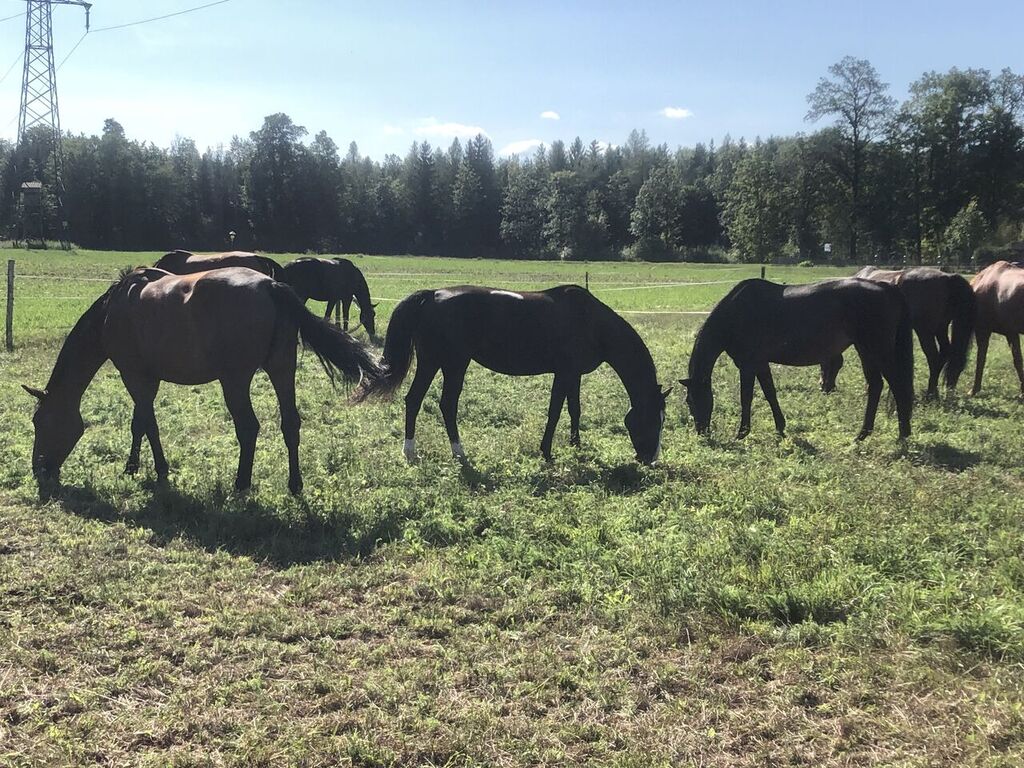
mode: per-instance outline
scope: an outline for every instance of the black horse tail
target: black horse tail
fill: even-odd
[[[277,281],[268,283],[271,297],[277,309],[298,326],[299,334],[304,345],[315,353],[331,381],[336,387],[339,375],[345,380],[360,381],[365,386],[372,383],[384,373],[374,359],[369,348],[347,333],[340,330],[310,312],[295,292],[285,284]]]
[[[357,402],[361,402],[371,397],[389,397],[395,392],[405,379],[412,361],[414,336],[418,326],[421,310],[434,294],[434,290],[423,290],[411,294],[399,303],[392,314],[388,325],[381,364],[383,375],[373,380],[365,380],[352,398]]]
[[[282,266],[269,257],[257,255],[256,260],[266,269],[266,273],[276,281],[281,282],[287,282],[285,273]]]
[[[894,288],[892,292],[899,300],[900,313],[896,331],[894,350],[895,364],[895,377],[897,384],[893,393],[896,401],[900,422],[900,437],[909,437],[911,416],[914,398],[914,355],[913,330],[909,305],[900,290]]]
[[[950,356],[945,372],[946,388],[955,389],[960,376],[965,367],[974,329],[976,308],[974,291],[967,280],[959,275],[949,275],[950,293],[948,301],[948,308],[952,318],[952,327]]]

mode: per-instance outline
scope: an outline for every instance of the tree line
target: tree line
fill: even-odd
[[[177,138],[168,149],[128,138],[118,122],[108,118],[100,136],[68,135],[63,139],[65,220],[69,237],[80,246],[109,249],[225,249],[232,231],[236,248],[266,251],[404,253],[518,258],[777,261],[888,261],[963,263],[1024,237],[1024,78],[1007,69],[995,74],[981,68],[927,73],[909,86],[907,99],[900,105],[869,61],[848,57],[833,65],[808,96],[808,133],[750,141],[730,139],[672,150],[666,144],[652,145],[643,131],[633,131],[621,146],[555,141],[526,157],[496,158],[490,139],[482,135],[442,148],[415,141],[405,157],[389,155],[379,162],[361,155],[354,141],[344,153],[324,130],[312,137],[283,113],[271,115],[250,135],[201,153],[191,139]],[[53,182],[54,162],[49,133],[37,130],[18,146],[0,144],[0,226],[10,239],[20,236],[26,216],[20,183],[34,177],[44,182],[37,216],[51,237],[61,230]]]

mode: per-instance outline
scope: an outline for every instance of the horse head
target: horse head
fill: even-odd
[[[714,405],[714,398],[710,379],[700,379],[688,378],[679,380],[680,384],[687,388],[686,403],[698,434],[705,435],[709,433],[712,413]]]
[[[626,414],[624,421],[636,454],[637,461],[649,465],[658,459],[661,447],[661,436],[665,418],[667,398],[671,392],[671,388],[663,391],[661,385],[656,385],[648,397],[636,400]]]
[[[22,385],[25,391],[37,399],[38,404],[33,416],[34,438],[32,453],[32,471],[38,482],[59,482],[61,467],[81,437],[84,431],[84,423],[77,405],[73,400],[56,397],[48,391]]]

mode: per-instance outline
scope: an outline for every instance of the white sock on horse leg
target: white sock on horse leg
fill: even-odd
[[[451,448],[453,457],[460,459],[465,459],[466,456],[462,447],[461,442],[451,442]]]
[[[408,462],[412,462],[416,460],[416,454],[415,439],[405,439],[403,446],[403,454]]]

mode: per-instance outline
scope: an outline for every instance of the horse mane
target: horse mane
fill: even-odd
[[[350,260],[339,257],[335,257],[333,260],[342,266],[346,266],[350,273],[355,284],[353,287],[353,292],[361,310],[363,310],[371,304],[371,297],[367,281],[361,270],[356,267]]]
[[[625,377],[627,366],[632,379],[649,376],[651,381],[656,381],[656,367],[649,349],[638,332],[627,320],[580,286],[567,286],[582,291],[598,309],[606,327],[617,341],[621,343],[618,347],[632,355],[629,359],[617,356],[611,344],[604,343],[604,352],[608,363],[619,375],[628,391],[632,382],[628,383]],[[635,394],[630,390],[631,397]]]
[[[84,341],[98,341],[98,327],[106,317],[108,303],[111,295],[134,270],[133,268],[125,268],[120,271],[117,280],[108,287],[79,318],[66,338],[59,353],[45,390],[50,391],[64,379],[72,369],[77,367],[77,355],[83,346]]]

